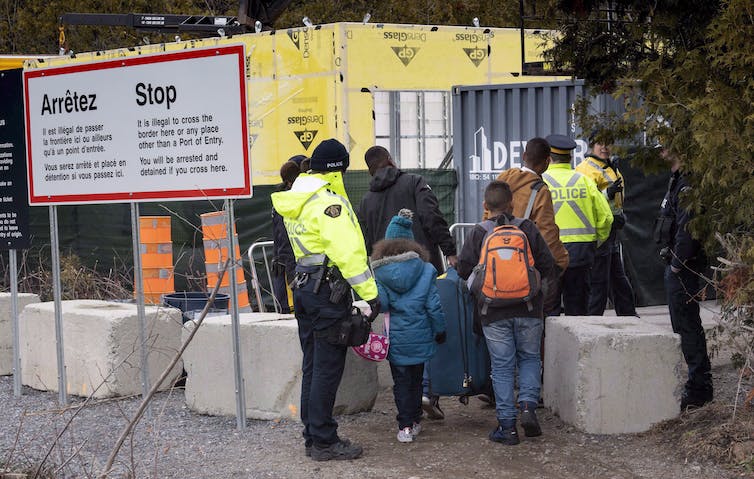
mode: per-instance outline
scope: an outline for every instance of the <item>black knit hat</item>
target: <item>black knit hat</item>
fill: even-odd
[[[317,171],[321,172],[328,171],[345,171],[349,165],[349,154],[344,145],[335,139],[328,139],[321,142],[314,150],[311,157],[309,168],[313,171]]]

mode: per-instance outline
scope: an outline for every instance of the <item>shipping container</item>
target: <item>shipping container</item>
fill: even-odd
[[[452,89],[454,138],[453,149],[454,164],[459,178],[458,215],[459,222],[473,222],[480,219],[484,188],[505,169],[520,166],[527,138],[544,137],[550,134],[563,134],[575,138],[577,145],[574,155],[574,165],[582,161],[588,149],[587,141],[575,121],[572,110],[575,101],[584,95],[584,82],[567,80],[534,83],[472,86],[457,86]],[[601,107],[607,106],[610,102],[605,98],[600,98]]]
[[[468,86],[457,86],[452,88],[453,130],[453,156],[459,184],[456,200],[456,220],[462,223],[476,223],[482,219],[483,192],[487,185],[506,169],[520,167],[527,140],[534,137],[545,137],[551,134],[564,134],[576,140],[577,147],[574,151],[574,166],[583,160],[588,151],[588,132],[583,132],[577,123],[573,111],[574,102],[588,93],[582,80],[563,80],[532,83]],[[667,185],[667,175],[646,176],[638,169],[631,166],[629,156],[620,160],[620,168],[625,180],[625,213],[628,221],[622,233],[624,258],[627,271],[633,284],[638,305],[663,304],[662,265],[653,251],[652,226]],[[624,113],[623,102],[608,95],[590,96],[590,113]]]

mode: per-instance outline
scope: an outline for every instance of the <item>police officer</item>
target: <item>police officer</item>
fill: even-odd
[[[336,394],[344,368],[347,346],[338,341],[338,333],[344,321],[350,317],[352,303],[350,287],[373,308],[369,319],[374,319],[380,309],[377,286],[368,266],[364,240],[357,218],[346,195],[342,176],[349,164],[349,155],[345,147],[335,139],[328,139],[319,144],[313,152],[309,163],[310,172],[299,175],[290,190],[271,194],[273,206],[283,217],[296,259],[296,274],[294,282],[294,309],[298,324],[300,342],[303,351],[301,405],[301,418],[304,425],[305,450],[314,460],[323,461],[334,459],[357,459],[362,453],[362,448],[337,435],[337,424],[332,414]]]
[[[610,140],[606,138],[598,138],[599,131],[593,131],[589,137],[590,151],[583,162],[576,166],[575,170],[594,180],[598,188],[607,198],[613,214],[613,222],[609,238],[597,248],[594,265],[591,270],[590,293],[588,315],[603,316],[608,297],[612,299],[616,314],[620,316],[636,316],[632,287],[625,273],[622,255],[622,247],[618,236],[626,221],[623,210],[624,194],[624,179],[618,168],[617,157],[611,157]]]
[[[564,135],[554,134],[545,138],[550,145],[552,162],[542,177],[547,184],[552,195],[556,223],[560,230],[560,237],[568,252],[569,264],[562,277],[560,285],[564,311],[566,315],[580,316],[587,315],[590,283],[590,269],[593,263],[597,246],[608,238],[613,220],[609,204],[592,180],[571,168],[572,152],[576,147],[574,140]],[[545,314],[556,315],[561,311],[552,311]]]
[[[693,213],[680,205],[679,201],[691,188],[688,184],[687,177],[681,170],[681,162],[677,155],[663,147],[661,155],[670,165],[672,172],[667,192],[661,205],[660,214],[655,226],[655,239],[661,246],[660,256],[666,263],[664,281],[673,331],[680,335],[682,352],[688,367],[688,375],[681,401],[681,412],[690,407],[699,407],[713,400],[713,387],[705,334],[700,318],[699,293],[704,289],[700,283],[700,273],[706,264],[706,256],[699,241],[693,239],[686,227]]]

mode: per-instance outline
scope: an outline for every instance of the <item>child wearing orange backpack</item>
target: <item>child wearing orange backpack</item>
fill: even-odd
[[[481,324],[490,355],[498,425],[488,436],[491,441],[512,445],[519,444],[519,439],[516,424],[518,415],[514,398],[514,374],[518,368],[519,389],[518,400],[521,416],[521,424],[527,437],[534,437],[542,434],[535,412],[541,389],[541,364],[540,353],[543,324],[543,298],[539,282],[540,277],[547,277],[554,266],[554,260],[545,241],[532,220],[515,218],[512,214],[512,193],[507,183],[493,180],[486,189],[484,196],[484,208],[490,212],[490,219],[478,224],[468,235],[458,259],[457,270],[460,277],[466,279],[471,276],[471,290],[477,301],[476,318]]]

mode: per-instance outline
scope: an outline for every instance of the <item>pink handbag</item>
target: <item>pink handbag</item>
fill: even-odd
[[[352,347],[355,353],[364,359],[377,362],[382,361],[387,357],[389,346],[389,311],[384,314],[384,334],[379,334],[372,332],[370,332],[367,342],[362,345]]]

